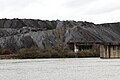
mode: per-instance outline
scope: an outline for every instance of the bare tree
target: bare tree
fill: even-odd
[[[54,46],[58,49],[63,50],[65,49],[64,39],[65,40],[64,36],[65,32],[65,29],[63,27],[59,27],[55,29],[55,33],[56,41],[56,46]]]

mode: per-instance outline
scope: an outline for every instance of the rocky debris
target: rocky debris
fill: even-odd
[[[18,34],[18,33],[17,29],[5,28],[0,28],[0,37],[5,37]]]
[[[120,43],[120,23],[112,23],[100,24],[96,24],[88,22],[76,21],[58,21],[60,20],[52,21],[44,20],[26,19],[0,19],[0,46],[1,48],[10,49],[14,51],[17,51],[18,49],[25,48],[29,48],[34,46],[42,48],[46,48],[53,47],[56,45],[58,36],[60,37],[63,32],[64,32],[63,38],[64,43],[73,42],[87,42],[91,41],[95,42],[103,42]],[[59,28],[60,29],[62,28],[65,30],[58,33]]]
[[[56,28],[57,23],[55,22],[57,21],[51,21],[45,20],[47,21],[42,20],[28,19],[20,19],[14,18],[16,19],[0,19],[0,28],[10,28],[19,29],[24,27],[24,26],[28,27],[37,28],[43,28],[52,29]]]
[[[24,34],[25,33],[31,32],[44,31],[48,29],[46,28],[35,28],[27,27],[28,26],[21,28],[18,30],[18,33]]]

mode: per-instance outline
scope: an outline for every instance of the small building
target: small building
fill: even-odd
[[[97,49],[97,53],[100,54],[100,58],[120,58],[120,37],[112,32],[107,31],[109,32],[107,32],[106,27],[105,30],[103,26],[102,29],[102,30],[95,28],[90,29],[87,27],[75,27],[75,28],[71,30],[73,31],[68,31],[72,33],[70,34],[69,32],[70,36],[68,37],[69,39],[68,44],[70,49],[76,53],[76,52],[81,51],[92,49]]]
[[[109,44],[104,44],[100,46],[100,58],[120,58],[120,44],[107,43]]]
[[[77,42],[73,42],[75,43],[67,43],[69,44],[69,48],[76,53],[80,51],[83,51],[93,49],[97,49],[97,50],[96,54],[100,54],[100,58],[107,58],[105,59],[110,58],[120,58],[120,45],[114,44],[108,43],[110,44],[104,44],[106,43],[103,44],[99,42],[81,42],[83,43]]]
[[[100,46],[99,42],[71,42],[67,44],[69,45],[69,47],[72,51],[76,53],[80,51],[91,50],[89,49],[95,48],[93,49],[98,49],[99,54],[100,52]]]

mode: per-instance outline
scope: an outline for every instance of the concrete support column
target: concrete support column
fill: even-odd
[[[105,46],[104,45],[100,45],[100,57],[102,58],[106,58],[105,53]]]
[[[118,58],[120,58],[120,46],[118,46]]]
[[[120,46],[118,46],[118,58],[120,58]]]
[[[118,46],[116,46],[116,58],[118,58],[119,54]]]
[[[79,50],[76,45],[76,43],[74,43],[74,51],[75,53],[79,51]]]
[[[109,46],[106,46],[106,51],[107,49],[106,53],[106,57],[109,58]]]
[[[109,57],[114,58],[114,54],[113,47],[112,45],[110,51],[111,49],[111,56]]]

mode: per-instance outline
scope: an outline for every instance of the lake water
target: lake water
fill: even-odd
[[[0,80],[120,80],[120,59],[108,59],[90,58],[71,58],[67,59],[63,58],[65,59],[36,59],[18,60],[0,60]]]

